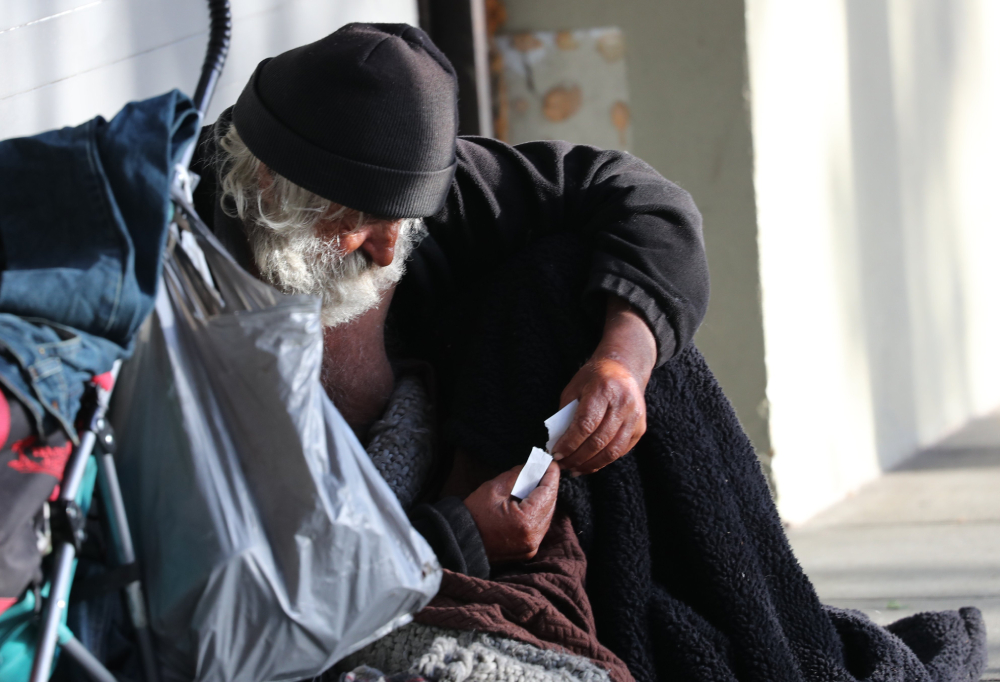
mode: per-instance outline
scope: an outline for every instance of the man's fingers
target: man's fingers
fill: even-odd
[[[566,432],[555,444],[553,454],[556,460],[560,460],[576,452],[579,448],[599,427],[603,423],[610,407],[609,401],[602,397],[591,395],[582,398],[573,420]]]
[[[637,419],[631,419],[622,424],[618,432],[607,446],[590,458],[575,466],[572,470],[575,474],[587,474],[594,473],[628,453],[638,440],[635,435]]]
[[[559,461],[561,467],[569,470],[576,469],[610,445],[620,431],[626,416],[621,410],[609,409],[605,414],[603,420],[595,431],[573,452]]]
[[[523,467],[517,466],[497,476],[484,484],[465,499],[465,504],[471,513],[482,538],[490,563],[505,561],[529,559],[535,555],[547,531],[553,515],[558,494],[560,471],[556,463],[550,463],[537,488],[524,500],[519,502],[510,498],[510,493],[517,477]]]

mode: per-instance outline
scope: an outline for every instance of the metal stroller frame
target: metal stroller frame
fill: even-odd
[[[57,645],[98,682],[116,682],[116,678],[86,648],[63,623],[67,607],[76,558],[85,536],[83,514],[76,502],[90,457],[95,456],[98,467],[97,479],[108,524],[114,557],[119,567],[135,567],[136,558],[113,457],[115,438],[105,416],[113,388],[98,387],[95,404],[87,418],[87,428],[82,433],[79,446],[70,454],[62,480],[58,500],[53,506],[53,525],[64,529],[53,545],[54,560],[48,595],[41,616],[41,628],[29,682],[46,682],[50,677]],[[228,52],[231,32],[231,16],[229,0],[208,0],[210,19],[209,42],[194,100],[200,120],[204,118]],[[124,588],[129,615],[136,632],[143,672],[146,682],[158,682],[157,665],[147,618],[145,598],[140,581],[135,577]],[[175,186],[191,186],[185,182],[195,143],[192,143],[175,175]],[[116,379],[120,368],[120,360],[111,371],[111,379]]]

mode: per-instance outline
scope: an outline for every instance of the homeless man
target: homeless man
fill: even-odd
[[[235,105],[203,132],[194,168],[203,177],[195,198],[201,214],[242,265],[284,291],[322,295],[325,330],[324,382],[335,403],[363,441],[388,404],[397,380],[385,352],[384,320],[396,293],[392,311],[407,319],[428,315],[447,297],[478,280],[531,241],[559,231],[581,235],[593,251],[587,296],[605,307],[604,334],[596,351],[562,393],[561,404],[581,399],[575,423],[555,449],[562,470],[577,474],[593,472],[629,451],[644,430],[643,389],[654,366],[665,362],[689,341],[707,308],[708,278],[698,213],[688,195],[629,154],[555,142],[539,142],[513,147],[486,138],[456,138],[456,83],[451,65],[421,30],[407,26],[354,24],[314,43],[261,62]],[[519,530],[526,542],[508,548],[498,539],[519,536],[492,529],[525,522],[496,490],[494,498],[480,492],[482,507],[470,510],[450,499],[428,510],[428,537],[447,567],[486,573],[485,556],[511,559],[531,556],[540,538],[537,527]],[[510,490],[512,471],[492,483]],[[410,470],[429,471],[431,463],[422,462]],[[414,491],[425,483],[412,475]],[[405,492],[404,506],[417,497]]]
[[[351,25],[320,41],[261,63],[233,108],[202,133],[198,209],[241,264],[284,291],[321,295],[325,321],[324,386],[446,569],[438,595],[408,624],[344,660],[347,679],[417,677],[435,680],[739,680],[743,682],[928,682],[977,679],[985,664],[985,631],[977,609],[917,614],[881,629],[860,613],[823,607],[791,550],[752,446],[704,360],[689,342],[705,311],[709,286],[698,213],[687,194],[628,155],[554,141],[512,146],[481,138],[456,138],[456,95],[453,69],[422,32],[407,26]],[[561,479],[555,466],[523,503],[510,500],[515,471],[502,472],[546,440],[541,421],[572,398],[581,400],[575,424],[554,447],[562,472],[593,475]],[[434,443],[432,404],[445,416],[444,437]],[[429,360],[431,366],[389,362],[386,338],[395,357]]]
[[[199,212],[241,265],[283,291],[321,295],[325,329],[323,378],[326,389],[447,569],[479,578],[489,577],[492,566],[534,557],[552,521],[560,469],[573,475],[593,473],[628,452],[646,429],[643,392],[651,372],[687,345],[705,313],[709,286],[699,215],[689,196],[631,155],[559,142],[535,142],[514,147],[486,138],[456,138],[456,84],[453,68],[422,31],[408,26],[353,24],[321,40],[261,62],[236,103],[203,131],[193,169],[202,176],[195,198]],[[392,365],[386,352],[386,314],[406,330],[421,329],[463,291],[483,281],[514,254],[548,235],[569,234],[585,243],[591,262],[585,297],[604,325],[595,351],[552,404],[556,408],[578,398],[581,403],[572,427],[554,448],[556,459],[537,490],[521,503],[509,499],[517,469],[486,480],[472,453],[457,453],[454,467],[432,444],[429,407],[433,383],[421,366]],[[465,496],[441,496],[442,488]]]

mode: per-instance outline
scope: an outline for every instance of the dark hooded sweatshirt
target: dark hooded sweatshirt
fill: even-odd
[[[593,253],[585,297],[597,311],[608,293],[626,300],[643,316],[657,340],[659,367],[689,343],[704,316],[709,297],[709,278],[699,213],[689,194],[657,173],[652,167],[627,153],[556,141],[539,141],[512,146],[488,138],[460,137],[457,142],[457,170],[443,208],[424,220],[430,234],[417,246],[394,296],[390,314],[409,330],[420,330],[462,291],[478,285],[522,247],[550,234],[567,233],[580,237]],[[431,505],[420,505],[410,513],[416,528],[425,536],[446,568],[484,577],[489,569],[482,543],[469,511],[452,497]],[[240,220],[229,217],[221,208],[216,164],[217,138],[227,131],[232,109],[225,111],[215,125],[204,128],[191,169],[202,177],[194,194],[197,211],[242,266],[255,270]]]

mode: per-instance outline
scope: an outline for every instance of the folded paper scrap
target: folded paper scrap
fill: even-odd
[[[511,495],[523,500],[537,487],[553,458],[550,453],[555,444],[567,430],[572,422],[579,404],[579,400],[574,400],[544,422],[549,435],[546,445],[547,452],[536,447],[531,452],[514,485]]]

